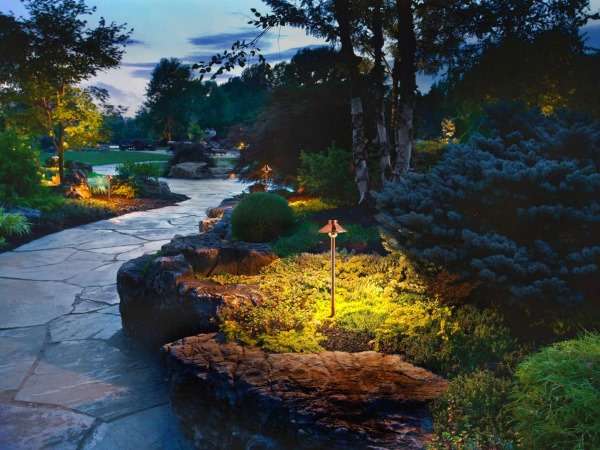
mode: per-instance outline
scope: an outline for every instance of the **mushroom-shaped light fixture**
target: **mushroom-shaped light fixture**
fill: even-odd
[[[336,247],[335,240],[338,235],[347,231],[339,224],[337,220],[329,220],[327,224],[319,230],[320,233],[327,234],[330,238],[330,242],[331,248],[330,252],[331,258],[331,317],[335,317],[335,271],[336,251]]]

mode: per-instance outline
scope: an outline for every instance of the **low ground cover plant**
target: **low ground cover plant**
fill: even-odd
[[[468,374],[459,375],[452,380],[446,393],[433,404],[432,409],[435,427],[433,440],[430,446],[430,450],[448,450],[487,449],[510,450],[515,448],[516,435],[512,427],[512,417],[508,408],[513,381],[509,378],[497,376],[494,372],[487,370],[478,370]]]
[[[407,259],[401,256],[349,255],[341,256],[337,268],[337,286],[336,317],[329,318],[330,307],[328,255],[303,255],[281,259],[266,268],[262,275],[251,277],[216,276],[216,281],[258,284],[265,297],[264,304],[247,309],[223,309],[222,314],[223,329],[229,337],[246,343],[259,345],[271,351],[317,351],[327,347],[327,334],[339,332],[362,339],[368,335],[368,343],[363,350],[374,349],[406,354],[410,360],[445,374],[458,373],[503,360],[505,354],[511,351],[514,345],[509,333],[492,311],[443,305],[427,296],[427,281],[419,276]]]

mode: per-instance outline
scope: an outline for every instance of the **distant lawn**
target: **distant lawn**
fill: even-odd
[[[153,161],[151,162],[168,161],[171,157],[168,155],[151,152],[129,151],[69,151],[65,152],[65,161],[76,161],[93,165],[114,164],[118,164],[130,161],[138,162]],[[49,155],[42,153],[42,164]]]

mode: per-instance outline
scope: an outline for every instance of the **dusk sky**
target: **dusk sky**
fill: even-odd
[[[135,30],[121,67],[99,75],[89,83],[108,89],[113,103],[129,107],[128,115],[134,115],[143,101],[145,88],[154,65],[161,57],[176,57],[188,62],[196,61],[229,47],[234,40],[252,38],[256,32],[246,23],[250,18],[250,8],[254,7],[264,12],[266,6],[259,0],[89,0],[87,4],[98,6],[97,15],[119,23],[125,22]],[[296,29],[283,29],[270,35],[260,44],[270,63],[290,58],[298,48],[324,43]],[[25,12],[19,0],[1,0],[1,10],[5,12],[12,10],[19,16]],[[600,25],[596,24],[590,28],[590,44],[600,47]],[[592,7],[600,10],[600,0],[592,0]],[[427,82],[421,79],[421,89],[427,89]]]

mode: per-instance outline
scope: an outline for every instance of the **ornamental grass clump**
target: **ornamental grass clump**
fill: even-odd
[[[427,174],[411,172],[395,183],[389,183],[377,197],[378,220],[384,229],[388,246],[405,251],[418,260],[435,265],[467,279],[479,281],[488,292],[504,299],[570,303],[589,300],[600,287],[600,173],[600,125],[563,114],[548,117],[506,106],[497,106],[489,110],[486,125],[465,144],[448,146],[437,164]]]
[[[555,450],[583,450],[600,448],[600,334],[588,334],[577,339],[561,342],[546,348],[523,361],[516,370],[516,384],[513,391],[511,409],[515,422],[515,428],[519,435],[523,448]]]
[[[29,234],[31,230],[31,226],[25,217],[22,214],[6,213],[3,208],[0,208],[0,247],[6,245],[6,238],[23,236]]]
[[[231,221],[233,234],[236,239],[249,242],[268,242],[274,240],[290,228],[294,223],[294,216],[292,210],[288,204],[286,199],[278,195],[270,193],[252,193],[243,199],[235,208],[233,212]]]

